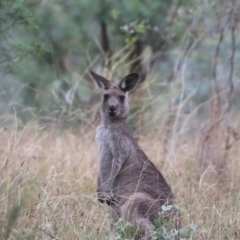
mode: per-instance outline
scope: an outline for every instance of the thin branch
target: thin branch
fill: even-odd
[[[222,28],[220,33],[218,42],[216,48],[214,58],[213,74],[212,78],[213,82],[213,87],[215,92],[217,96],[217,112],[219,112],[220,108],[220,98],[219,93],[220,91],[218,83],[217,74],[217,69],[219,53],[221,44],[224,38],[224,34],[226,23]]]
[[[222,28],[220,33],[218,41],[215,52],[214,59],[213,74],[212,72],[213,89],[216,95],[216,102],[217,106],[215,114],[219,115],[220,114],[221,100],[220,93],[220,89],[218,83],[217,74],[217,70],[219,54],[221,44],[224,38],[224,33],[227,22],[226,22]],[[208,140],[211,133],[217,124],[219,124],[222,120],[224,116],[221,114],[208,128],[205,132],[206,133],[204,139],[203,138],[203,143],[204,143]],[[218,116],[214,116],[215,119]]]
[[[229,150],[234,144],[235,143],[239,140],[240,140],[240,137],[236,138],[233,142],[228,144],[225,146],[225,150]]]
[[[60,240],[54,236],[53,235],[49,233],[45,230],[39,227],[37,227],[38,229],[42,231],[51,238],[56,240]]]
[[[225,150],[229,150],[236,142],[240,140],[240,136],[238,132],[234,129],[230,127],[228,127],[225,147]],[[233,138],[233,139],[230,144],[230,134]]]
[[[234,67],[234,62],[236,47],[236,38],[235,34],[236,34],[237,21],[237,17],[234,12],[234,6],[232,6],[231,13],[230,13],[233,18],[233,22],[231,28],[231,48],[230,65],[230,71],[228,79],[228,83],[230,87],[229,92],[227,98],[228,104],[228,108],[227,106],[226,112],[229,112],[231,107],[232,97],[234,89],[233,77]]]
[[[8,30],[16,24],[19,19],[20,18],[15,18],[17,19],[13,19],[15,20],[8,26],[0,31],[0,35],[1,34]]]
[[[234,60],[236,48],[236,36],[235,36],[237,24],[237,15],[234,10],[235,8],[235,1],[232,1],[232,7],[230,13],[229,18],[232,18],[232,21],[229,21],[231,26],[231,47],[230,66],[230,70],[228,80],[229,89],[228,93],[226,97],[227,101],[227,106],[224,112],[226,116],[230,111],[231,110],[233,94],[234,90],[233,76],[234,68]],[[227,131],[225,142],[225,150],[227,150],[231,148],[234,143],[240,139],[240,137],[239,136],[235,138],[233,142],[230,145],[230,134],[233,130],[231,131]],[[228,129],[231,128],[229,125]]]

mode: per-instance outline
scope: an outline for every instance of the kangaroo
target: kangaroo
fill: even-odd
[[[98,152],[98,178],[97,187],[98,199],[101,203],[105,203],[110,210],[111,223],[116,223],[120,218],[130,223],[134,226],[138,226],[141,230],[141,237],[153,229],[154,220],[159,217],[159,213],[163,204],[172,204],[174,196],[170,187],[162,175],[156,167],[149,159],[134,139],[132,134],[125,121],[129,111],[129,106],[127,98],[127,93],[132,91],[135,87],[138,81],[139,77],[138,73],[132,73],[121,80],[117,86],[110,81],[90,70],[92,76],[99,88],[103,89],[103,93],[101,103],[101,124],[97,127],[96,140]]]

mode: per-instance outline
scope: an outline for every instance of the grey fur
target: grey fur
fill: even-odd
[[[116,222],[120,218],[130,222],[131,224],[140,226],[143,233],[151,231],[154,219],[157,217],[162,205],[166,203],[171,204],[174,197],[170,187],[162,175],[141,149],[134,139],[132,134],[125,122],[129,111],[129,107],[127,99],[127,92],[132,91],[136,85],[138,80],[138,74],[134,73],[127,76],[116,86],[106,79],[93,72],[91,72],[93,78],[99,87],[104,89],[101,105],[101,124],[97,127],[96,140],[98,151],[98,180],[97,189],[99,201],[105,203],[109,206],[112,222]]]

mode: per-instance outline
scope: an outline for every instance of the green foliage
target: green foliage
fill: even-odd
[[[18,43],[17,41],[13,41],[13,35],[17,33],[15,33],[16,27],[23,26],[27,28],[36,28],[35,21],[34,7],[40,0],[1,0],[0,5],[0,63],[8,64],[17,59],[26,53],[30,48],[22,43]]]
[[[183,228],[177,229],[175,227],[174,220],[173,222],[168,220],[169,216],[174,209],[178,211],[179,211],[182,215],[184,211],[178,206],[176,205],[163,205],[161,210],[159,213],[159,218],[156,219],[154,223],[155,223],[155,230],[151,236],[151,239],[162,240],[173,240],[177,238],[178,236],[181,240],[186,239],[192,239],[192,235],[197,227],[193,224]]]
[[[95,116],[95,106],[98,102],[93,96],[93,88],[88,72],[91,67],[103,75],[106,69],[119,79],[131,71],[139,71],[147,83],[134,97],[137,103],[133,102],[134,116],[142,116],[142,120],[138,119],[138,123],[143,122],[149,125],[158,125],[162,112],[167,110],[171,96],[170,88],[174,87],[176,91],[172,102],[175,108],[186,96],[193,95],[184,108],[184,112],[188,113],[199,104],[208,100],[211,96],[211,83],[214,52],[217,44],[219,31],[229,16],[230,6],[225,0],[222,5],[216,0],[210,2],[191,0],[133,0],[129,1],[95,0],[53,0],[49,1],[29,0],[1,0],[0,5],[0,70],[6,74],[10,72],[15,84],[7,83],[8,79],[1,79],[0,101],[6,106],[8,114],[15,107],[18,116],[25,121],[35,118],[58,122],[64,126],[86,122],[89,117],[90,109],[94,109],[92,121]],[[220,81],[224,82],[228,77],[230,61],[224,61],[229,54],[231,41],[229,31],[230,25],[227,24],[223,44],[219,53],[218,70],[221,77]],[[160,113],[153,118],[151,113],[142,115],[147,104],[153,112],[157,107]],[[133,128],[137,128],[137,122],[130,121]],[[234,58],[239,59],[238,50]],[[0,108],[1,113],[5,112]]]
[[[54,0],[45,2],[37,5],[36,12],[32,10],[30,3],[37,2],[32,0],[19,1],[18,5],[21,4],[14,16],[18,14],[22,14],[26,20],[16,29],[17,37],[13,37],[9,52],[17,51],[23,53],[18,55],[23,60],[16,66],[13,69],[19,81],[23,83],[24,89],[20,92],[20,96],[23,106],[30,106],[36,115],[40,110],[42,115],[48,115],[54,113],[54,117],[61,115],[64,116],[67,110],[59,111],[58,106],[65,109],[69,108],[69,102],[65,100],[71,90],[75,85],[70,72],[80,72],[86,69],[93,59],[99,52],[99,48],[95,42],[96,38],[101,39],[101,33],[99,29],[101,22],[106,22],[110,46],[112,52],[124,48],[125,43],[131,44],[139,40],[143,41],[143,44],[149,44],[157,49],[162,46],[154,46],[160,42],[153,39],[159,34],[151,29],[157,24],[158,28],[164,30],[164,24],[168,12],[168,8],[175,2],[167,1],[146,1],[122,1],[118,2],[110,0],[102,1],[80,1],[72,0],[67,2],[62,0],[58,1]],[[77,105],[83,106],[85,100],[90,98],[90,93],[88,85],[83,81],[74,91],[75,95],[74,100]],[[130,26],[130,29],[123,31],[124,26]]]
[[[148,238],[154,240],[174,240],[178,238],[182,240],[187,239],[193,239],[192,237],[196,229],[196,225],[192,223],[188,226],[180,229],[176,229],[173,222],[169,221],[169,217],[174,209],[181,212],[182,213],[186,211],[182,209],[177,205],[163,205],[161,211],[159,212],[159,216],[154,222],[154,231],[148,233]],[[128,239],[131,240],[140,233],[140,230],[138,226],[133,227],[129,222],[125,222],[125,221],[121,219],[113,226],[117,233],[116,238],[113,239],[120,239],[124,240]]]
[[[122,219],[120,219],[117,223],[113,224],[115,225],[113,226],[117,233],[115,238],[113,239],[119,240],[123,239],[128,240],[134,239],[134,237],[138,235],[140,231],[139,227],[133,227],[130,223],[125,221]]]

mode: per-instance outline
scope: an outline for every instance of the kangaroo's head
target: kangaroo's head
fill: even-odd
[[[139,77],[138,73],[133,73],[128,75],[121,80],[118,85],[114,85],[112,82],[101,76],[92,71],[90,71],[93,78],[97,84],[99,88],[100,88],[104,90],[103,92],[101,104],[101,110],[102,118],[105,120],[119,120],[124,119],[127,117],[129,110],[129,106],[127,98],[127,93],[133,90],[135,87]]]

